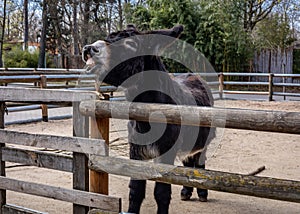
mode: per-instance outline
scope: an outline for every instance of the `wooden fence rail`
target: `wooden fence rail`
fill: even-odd
[[[166,122],[176,124],[196,126],[210,126],[251,130],[277,132],[285,133],[300,134],[300,112],[271,111],[232,109],[213,108],[207,107],[159,104],[155,104],[122,102],[118,102],[100,101],[96,100],[94,101],[82,101],[80,105],[80,112],[85,115],[89,116],[105,118],[131,119],[143,121],[149,121],[150,116],[151,114],[151,122],[164,123]],[[158,112],[163,113],[164,117],[159,114],[154,114]]]
[[[289,74],[267,73],[241,73],[225,72],[223,73],[219,73],[219,79],[220,87],[219,91],[221,100],[224,96],[224,94],[240,94],[263,95],[268,95],[268,100],[273,102],[273,96],[275,95],[280,96],[284,96],[284,98],[287,96],[300,97],[300,92],[286,92],[286,88],[289,87],[300,88],[300,83],[293,83],[293,79],[300,79],[300,74]],[[245,90],[247,91],[235,90],[224,90],[225,86],[268,86],[268,91],[253,91]],[[249,77],[248,81],[225,81],[225,77]],[[268,81],[251,81],[250,78],[253,77],[265,77]],[[283,92],[275,92],[273,87],[281,87]],[[278,83],[274,81],[275,78],[279,78],[283,79],[282,83]],[[292,78],[291,83],[286,82],[284,78]]]
[[[89,167],[96,171],[103,171],[114,174],[131,177],[137,179],[149,179],[166,183],[188,186],[226,192],[267,198],[287,201],[300,203],[300,181],[287,180],[264,177],[251,176],[208,170],[204,170],[192,168],[140,161],[132,160],[121,158],[93,156],[90,159]]]
[[[120,198],[103,195],[82,191],[72,189],[68,189],[60,187],[57,187],[30,182],[26,182],[1,176],[0,177],[0,188],[17,192],[33,195],[45,197],[54,199],[73,203],[83,205],[89,207],[93,207],[112,212],[117,213],[121,211],[120,205],[121,203]]]

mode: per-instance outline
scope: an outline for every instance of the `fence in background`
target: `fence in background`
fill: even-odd
[[[300,74],[290,74],[258,73],[219,73],[219,84],[220,82],[219,91],[221,100],[226,94],[240,94],[263,95],[268,95],[268,101],[274,101],[273,96],[282,96],[286,97],[287,96],[300,97],[300,82],[297,80],[300,80]],[[260,91],[250,90],[252,91],[246,89],[252,86],[264,86],[267,90]],[[245,90],[225,90],[226,87],[232,88],[233,86],[237,86]],[[287,88],[293,88],[296,92],[287,92]],[[282,82],[274,81],[275,78],[279,78],[282,79]],[[226,79],[235,79],[232,77],[239,77],[239,79],[235,81]],[[275,91],[275,87],[281,89]],[[244,80],[242,81],[240,80],[241,76]]]
[[[0,68],[0,85],[28,88],[55,89],[63,89],[83,91],[95,91],[95,75],[91,74],[85,74],[83,69],[43,69],[21,68]],[[42,121],[48,121],[48,108],[54,108],[67,107],[61,104],[57,105],[47,105],[43,104],[39,105],[30,103],[7,103],[7,107],[8,113],[11,112],[29,111],[31,110],[42,109]],[[104,85],[100,87],[100,92],[105,93],[113,93],[116,89],[116,87]],[[69,114],[64,117],[68,118]]]
[[[300,74],[292,74],[240,73],[197,73],[205,79],[212,90],[215,99],[221,99],[226,98],[226,95],[238,94],[245,95],[264,95],[268,97],[267,100],[271,101],[274,100],[274,96],[293,97],[300,97]],[[22,68],[0,68],[0,85],[6,85],[26,88],[63,89],[89,91],[96,91],[94,81],[95,75],[91,74],[85,74],[83,69],[44,69]],[[33,105],[30,103],[14,104],[8,103],[8,112],[27,111],[37,109],[42,109],[42,121],[48,121],[48,109],[63,107],[59,105]],[[118,88],[111,86],[104,85],[99,88],[101,93],[111,93],[111,100],[124,100],[124,97],[112,97],[113,93]],[[281,79],[281,81],[273,81],[277,79]],[[172,75],[179,75],[178,72]]]

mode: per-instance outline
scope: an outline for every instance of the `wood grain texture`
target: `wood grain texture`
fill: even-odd
[[[2,207],[2,209],[3,213],[8,214],[46,214],[48,213],[38,211],[31,209],[26,208],[15,205],[9,204],[7,204]]]
[[[230,109],[190,106],[181,106],[161,104],[132,103],[123,101],[121,102],[100,101],[83,101],[80,105],[80,112],[85,115],[94,116],[101,118],[106,118],[131,119],[141,121],[149,121],[149,116],[151,122],[164,123],[169,123],[196,126],[209,126],[242,129],[261,131],[278,132],[285,133],[300,134],[300,112],[268,111],[244,109]],[[163,118],[161,114],[165,115]]]
[[[5,161],[2,160],[3,156],[3,148],[5,147],[5,143],[1,140],[1,136],[0,138],[0,176],[6,176],[5,165]],[[2,131],[4,129],[5,125],[4,117],[5,111],[5,104],[4,102],[0,102],[0,131]],[[5,213],[2,211],[2,207],[6,204],[6,190],[4,189],[0,189],[0,214]]]
[[[131,160],[118,158],[94,156],[90,158],[89,167],[96,171],[100,171],[104,170],[111,174],[114,174],[124,176],[128,176],[137,179],[149,179],[161,182],[207,189],[252,196],[281,200],[300,203],[300,181],[287,180],[264,177],[250,176],[230,173],[206,170],[161,164],[151,163],[151,162]]]
[[[98,99],[98,96],[96,92],[82,92],[66,90],[39,89],[20,88],[6,87],[1,87],[0,85],[0,100],[2,101],[21,102],[26,102],[33,103],[31,102],[40,103],[64,103],[73,102],[85,100],[93,100]]]
[[[102,140],[91,139],[80,137],[75,137],[57,136],[53,135],[31,134],[23,132],[4,130],[0,130],[0,138],[2,143],[28,146],[35,147],[46,148],[50,148],[59,150],[63,150],[89,154],[99,154],[105,155],[106,151],[105,142]]]
[[[45,104],[41,104],[42,114],[42,119],[44,122],[48,122],[48,106]],[[45,75],[41,75],[40,78],[40,88],[43,89],[47,88],[47,77]]]
[[[88,160],[88,156],[85,154],[80,153],[76,152],[73,152],[73,189],[75,189],[85,191],[89,191],[89,177]],[[73,102],[73,136],[83,137],[88,139],[89,135],[89,118],[80,114],[79,109],[79,102],[75,102],[74,104]],[[84,214],[88,212],[89,208],[89,207],[85,206],[81,206],[75,203],[74,205],[73,203],[73,213],[76,214]]]
[[[120,198],[107,196],[88,192],[57,187],[42,184],[38,184],[30,182],[26,182],[1,176],[0,177],[0,188],[17,192],[39,196],[50,198],[54,199],[73,203],[90,207],[95,207],[103,210],[119,212],[120,210]]]
[[[91,170],[90,171],[90,191],[93,192],[108,195],[109,193],[109,177],[108,173],[104,172],[98,172]],[[109,139],[109,118],[101,118],[95,119],[97,118],[91,118],[91,138],[100,139],[106,140],[105,141],[107,147],[108,149]]]
[[[51,169],[68,172],[72,172],[73,170],[73,161],[72,156],[68,155],[61,154],[57,154],[52,152],[39,151],[35,150],[23,149],[7,147],[3,148],[2,160],[8,162],[18,163],[33,166]]]

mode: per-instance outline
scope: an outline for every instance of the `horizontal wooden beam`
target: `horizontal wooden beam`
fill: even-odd
[[[85,100],[93,100],[98,99],[98,96],[96,92],[84,92],[65,90],[40,89],[26,88],[1,87],[0,88],[0,101],[9,102],[23,102],[34,103],[32,102],[39,103],[58,103],[75,102],[79,102]]]
[[[2,207],[2,212],[6,214],[47,214],[46,212],[42,212],[31,209],[26,208],[15,205],[9,204],[7,204]]]
[[[2,150],[2,161],[12,162],[13,163],[18,163],[33,166],[40,167],[57,170],[69,172],[73,172],[73,160],[71,155],[67,155],[59,154],[52,152],[41,151],[25,149],[16,148],[8,147],[4,147]]]
[[[108,212],[110,211],[105,211],[98,209],[92,209],[87,213],[90,214],[118,214],[120,213]],[[125,212],[124,214],[126,214]]]
[[[53,135],[31,134],[23,132],[12,131],[6,130],[0,130],[0,143],[13,144],[27,146],[43,148],[49,148],[53,149],[70,151],[74,152],[90,154],[107,155],[107,149],[105,145],[105,141],[100,139],[93,139],[78,137],[55,136]]]
[[[164,104],[133,103],[122,101],[124,102],[114,102],[95,100],[93,101],[83,101],[80,105],[80,112],[85,115],[89,116],[105,118],[131,119],[141,121],[147,121],[148,123],[150,117],[152,122],[177,124],[195,126],[208,126],[241,129],[287,133],[300,134],[300,112],[268,111],[244,109],[228,109],[193,106],[174,105]]]
[[[112,174],[131,177],[135,179],[149,179],[161,182],[207,189],[252,196],[281,200],[300,203],[300,181],[296,181],[279,179],[264,177],[251,176],[229,173],[191,168],[148,162],[109,157],[91,156],[89,167],[95,171],[103,171]]]
[[[54,199],[73,203],[86,206],[93,207],[109,211],[117,212],[121,212],[121,200],[120,198],[103,195],[82,191],[63,188],[61,187],[57,187],[29,182],[22,181],[1,176],[0,177],[0,188],[12,191],[28,194],[50,198]]]
[[[235,94],[250,95],[267,95],[270,93],[266,91],[241,91],[227,90],[223,90],[223,93],[226,94]]]

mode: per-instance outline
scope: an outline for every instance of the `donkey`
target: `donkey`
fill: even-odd
[[[199,76],[188,73],[174,77],[169,75],[159,55],[160,51],[172,45],[183,31],[183,26],[179,25],[167,30],[158,30],[143,32],[138,31],[134,25],[128,25],[125,30],[112,33],[103,41],[99,40],[92,44],[84,46],[82,56],[84,62],[86,62],[88,72],[95,73],[98,84],[105,83],[118,87],[123,87],[125,91],[126,100],[133,102],[154,103],[182,105],[213,106],[213,97],[206,83]],[[179,153],[183,154],[183,165],[188,167],[205,168],[205,149],[207,145],[215,136],[215,132],[214,128],[206,127],[194,127],[181,125],[152,123],[151,121],[145,122],[131,120],[128,124],[128,140],[130,147],[130,158],[137,160],[147,160],[152,159],[162,163],[173,164],[177,154]],[[131,179],[129,186],[130,190],[129,195],[129,213],[139,213],[142,202],[145,197],[146,180],[139,180]],[[157,204],[157,213],[161,214],[168,213],[171,196],[171,185],[165,183],[155,182],[154,196]],[[181,192],[181,200],[188,200],[192,197],[193,188],[184,186]],[[207,201],[208,193],[206,189],[197,189],[197,193],[200,201]],[[167,40],[159,39],[152,39],[156,36],[161,36],[174,39]]]

